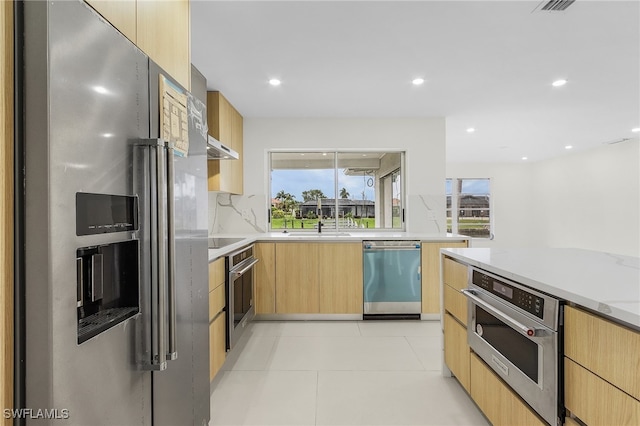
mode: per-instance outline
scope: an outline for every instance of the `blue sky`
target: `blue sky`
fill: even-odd
[[[272,170],[271,194],[273,198],[281,189],[295,196],[295,201],[303,202],[302,192],[313,189],[319,189],[329,198],[335,198],[333,183],[334,175],[334,169],[313,169],[309,170],[291,169]],[[363,181],[363,176],[345,176],[340,170],[338,191],[344,187],[350,194],[349,198],[361,200],[363,188],[367,200],[374,200],[375,196],[374,186],[367,186],[368,177]],[[489,194],[489,179],[464,179],[462,189],[462,193],[473,194]],[[446,181],[446,193],[451,194],[451,180]]]
[[[303,202],[302,192],[313,189],[319,189],[329,198],[335,198],[333,182],[334,182],[334,169],[323,169],[301,170],[276,170],[272,171],[271,192],[273,198],[281,189],[295,196],[295,201]],[[339,180],[338,191],[342,188],[346,188],[350,195],[349,198],[361,200],[364,187],[366,199],[370,201],[374,199],[375,190],[373,186],[369,187],[366,180],[363,182],[363,176],[346,176],[340,171],[338,177]]]
[[[490,185],[488,179],[464,179],[462,187],[462,193],[469,194],[477,194],[479,195],[490,194]],[[446,194],[452,194],[451,180],[446,180]]]

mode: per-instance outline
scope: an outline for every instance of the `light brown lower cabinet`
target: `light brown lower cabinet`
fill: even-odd
[[[255,274],[255,308],[256,314],[275,314],[275,308],[275,243],[260,242],[255,244],[255,257],[260,261],[254,266]]]
[[[224,312],[220,312],[213,322],[210,323],[209,328],[209,334],[210,372],[210,381],[214,378],[220,369],[224,362],[226,357],[226,321]]]
[[[531,408],[522,401],[518,395],[495,374],[476,354],[471,353],[470,365],[471,397],[489,420],[495,426],[543,426],[548,425],[537,416]]]
[[[319,243],[319,313],[354,314],[363,314],[363,272],[362,247],[361,243]]]
[[[468,314],[467,299],[460,291],[453,288],[448,285],[443,285],[443,299],[445,311],[451,314],[463,324],[467,323]]]
[[[275,314],[362,314],[363,308],[362,247],[360,243],[279,243],[275,244]],[[257,274],[257,292],[259,313],[269,313],[270,305],[269,284],[261,282],[263,275],[269,275],[267,270],[264,274]]]
[[[470,350],[467,341],[467,329],[462,325],[447,311],[444,315],[444,353],[445,363],[467,392],[470,392]]]
[[[275,302],[276,314],[319,313],[318,254],[318,244],[312,243],[277,243],[276,248],[276,293]]]
[[[210,322],[209,327],[209,340],[210,380],[213,380],[215,376],[224,362],[226,355],[226,319],[224,309],[226,302],[225,279],[225,258],[220,258],[209,263],[209,318]]]
[[[576,417],[589,426],[596,425],[635,426],[640,425],[640,402],[626,393],[591,372],[570,359],[565,357],[564,365],[565,369],[565,407]]]
[[[421,262],[422,276],[421,280],[422,290],[422,313],[440,313],[440,258],[440,249],[445,248],[464,248],[468,247],[468,241],[459,241],[457,242],[423,242],[421,252]]]

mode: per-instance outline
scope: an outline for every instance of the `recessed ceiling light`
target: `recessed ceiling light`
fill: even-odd
[[[469,128],[468,128],[465,130],[469,133],[473,133],[475,132],[475,128],[471,127]]]
[[[573,147],[572,145],[568,145],[564,147],[566,148],[564,149],[569,150],[573,148]]]
[[[635,133],[636,133],[640,132],[640,127],[635,127],[637,128],[633,128],[631,131]]]
[[[269,84],[273,86],[277,86],[281,85],[281,81],[279,79],[273,78],[269,80]]]
[[[323,156],[326,156],[328,154],[326,153],[322,153]]]
[[[416,78],[412,80],[412,84],[415,85],[421,85],[426,81],[422,78]]]
[[[100,94],[106,94],[110,92],[105,88],[106,87],[101,86],[94,86],[93,89],[96,92]]]
[[[522,160],[526,160],[529,158],[525,156],[524,157],[523,155]]]
[[[567,80],[566,79],[561,79],[554,81],[551,86],[558,87],[565,85],[567,82]]]

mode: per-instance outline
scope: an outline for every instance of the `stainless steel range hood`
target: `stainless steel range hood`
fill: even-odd
[[[210,135],[208,136],[207,151],[207,160],[235,160],[239,159],[239,154],[234,150],[224,145],[216,139]]]

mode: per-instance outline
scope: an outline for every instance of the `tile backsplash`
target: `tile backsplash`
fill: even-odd
[[[267,232],[266,225],[266,198],[262,195],[233,195],[225,193],[213,192],[209,192],[209,234],[241,234],[260,233]]]
[[[209,192],[209,234],[247,234],[268,232],[267,213],[267,201],[264,195],[234,195],[216,192]],[[420,233],[441,234],[446,232],[446,210],[445,197],[438,195],[421,194],[407,196],[407,231]]]

